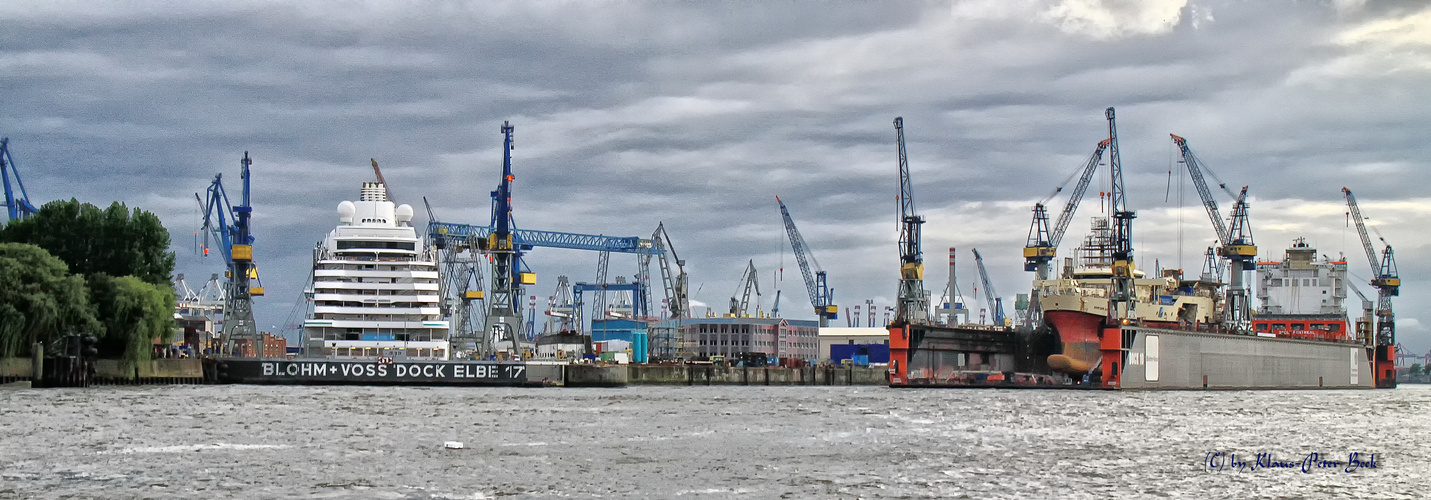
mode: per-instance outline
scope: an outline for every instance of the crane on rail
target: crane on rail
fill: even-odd
[[[8,146],[8,138],[0,138],[0,180],[3,184],[5,195],[5,204],[9,221],[14,221],[36,213],[37,209],[30,201]],[[13,176],[13,187],[11,180]]]
[[[1050,263],[1056,256],[1056,251],[1104,155],[1112,140],[1104,139],[1097,144],[1094,151],[1075,173],[1081,173],[1055,224],[1050,228],[1046,205],[1052,198],[1061,192],[1071,176],[1041,201],[1035,204],[1033,220],[1024,252],[1025,260],[1025,271],[1035,271],[1035,280],[1050,280]],[[1031,305],[1027,319],[1031,326],[1041,322],[1041,315],[1038,306],[1038,290],[1034,289],[1030,301]]]
[[[254,356],[262,356],[261,344],[253,313],[252,297],[265,295],[258,277],[253,257],[254,238],[251,231],[250,222],[253,209],[251,205],[251,159],[246,151],[241,161],[242,192],[239,205],[231,203],[222,183],[222,174],[217,174],[206,192],[204,224],[201,229],[205,232],[204,255],[208,255],[210,236],[218,241],[228,268],[223,315],[224,323],[220,339],[220,353],[227,355],[236,355],[236,348],[242,340],[251,342]]]
[[[922,225],[926,220],[916,212],[907,157],[902,117],[896,117],[893,122],[896,133],[900,188],[900,251],[901,269],[897,308],[894,323],[898,325],[916,324],[927,325],[931,323],[923,283],[923,269],[921,238]]]
[[[1204,177],[1204,172],[1212,174],[1195,155],[1184,138],[1174,134],[1169,135],[1178,149],[1212,223],[1220,246],[1216,250],[1217,254],[1229,261],[1229,275],[1224,312],[1224,326],[1232,333],[1251,334],[1251,310],[1244,272],[1255,270],[1258,249],[1253,240],[1247,213],[1248,209],[1246,199],[1248,187],[1244,186],[1239,194],[1234,195],[1219,178],[1218,186],[1226,193],[1236,199],[1232,209],[1230,226],[1223,221],[1221,213]]]
[[[803,276],[811,303],[818,318],[820,328],[829,326],[829,320],[838,318],[838,306],[833,304],[833,290],[827,287],[827,275],[809,251],[804,239],[798,230],[786,206],[780,198],[776,196],[790,243]],[[813,263],[813,274],[811,263]]]
[[[996,292],[987,273],[983,259],[977,249],[972,249],[976,262],[977,267],[984,290],[987,302],[991,310],[993,317],[993,321],[996,326],[1005,326],[1005,314],[1002,305],[1002,299]]]
[[[1378,298],[1375,312],[1376,322],[1373,338],[1377,387],[1392,388],[1396,386],[1395,372],[1396,346],[1395,324],[1392,297],[1399,295],[1400,281],[1392,247],[1385,239],[1378,236],[1384,247],[1380,263],[1367,231],[1363,217],[1353,194],[1347,187],[1342,188],[1349,210],[1349,216],[1356,227],[1374,276],[1370,284],[1378,290]]]

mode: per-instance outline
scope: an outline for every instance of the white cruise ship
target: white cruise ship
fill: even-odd
[[[304,335],[308,356],[323,356],[336,359],[388,358],[393,359],[450,359],[449,324],[441,319],[439,307],[439,274],[435,252],[411,224],[413,209],[408,205],[395,206],[382,183],[364,182],[357,202],[343,201],[337,207],[339,224],[315,250],[313,277],[313,305],[311,317],[305,320]]]

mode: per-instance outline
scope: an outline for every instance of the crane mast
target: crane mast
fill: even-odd
[[[511,184],[514,180],[511,163],[514,127],[505,121],[501,128],[504,138],[503,174],[498,189],[492,192],[492,231],[486,242],[485,250],[492,258],[491,288],[485,325],[488,330],[483,336],[480,348],[484,356],[491,353],[493,346],[488,344],[489,340],[499,342],[505,337],[510,336],[514,355],[520,353],[519,339],[523,322],[521,307],[517,302],[521,299],[523,284],[535,284],[535,274],[521,271],[520,249],[513,246],[514,225],[512,221]]]
[[[1178,149],[1211,221],[1220,245],[1216,253],[1229,261],[1229,276],[1225,307],[1224,324],[1229,331],[1235,333],[1251,333],[1251,310],[1244,272],[1255,270],[1258,250],[1253,240],[1247,214],[1247,186],[1243,187],[1238,195],[1232,209],[1230,229],[1224,222],[1217,204],[1203,175],[1206,168],[1189,147],[1184,138],[1174,134],[1169,135]],[[1219,183],[1223,191],[1231,195],[1225,184]]]
[[[900,183],[901,231],[900,238],[901,278],[898,299],[898,308],[894,319],[895,323],[926,325],[930,323],[922,279],[923,271],[921,244],[921,226],[925,222],[924,218],[916,213],[907,158],[902,117],[896,117],[894,122],[897,138],[898,162]]]
[[[832,303],[833,290],[829,289],[826,282],[826,272],[822,270],[813,255],[809,253],[808,247],[798,230],[786,206],[780,198],[776,196],[777,202],[781,211],[787,233],[807,288],[807,292],[819,321],[819,326],[826,328],[829,324],[829,320],[838,318],[838,307]],[[814,265],[812,273],[811,261]]]
[[[1353,194],[1348,188],[1344,187],[1343,192],[1349,208],[1349,216],[1355,224],[1371,268],[1375,276],[1371,283],[1378,291],[1375,332],[1373,336],[1378,387],[1396,387],[1394,367],[1396,346],[1395,319],[1392,304],[1392,297],[1399,295],[1400,282],[1392,247],[1381,238],[1384,248],[1380,263],[1367,232],[1361,212]]]
[[[982,258],[977,249],[972,249],[976,262],[982,284],[984,288],[987,302],[992,311],[994,324],[997,326],[1004,326],[1005,315],[1002,305],[1001,299],[995,291],[992,283],[989,278]]]
[[[1113,287],[1109,310],[1111,317],[1115,319],[1125,319],[1131,316],[1134,302],[1133,277],[1134,266],[1132,240],[1132,220],[1136,217],[1135,213],[1127,208],[1116,129],[1114,107],[1109,107],[1105,111],[1109,132],[1108,146],[1111,202],[1114,223],[1112,241],[1113,246],[1111,270]]]

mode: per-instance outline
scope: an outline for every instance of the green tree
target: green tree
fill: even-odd
[[[100,328],[88,301],[87,291],[83,278],[70,273],[65,263],[37,246],[28,244],[0,243],[0,357],[11,357],[27,353],[34,342],[52,343],[67,333],[98,333]]]
[[[1423,372],[1423,367],[1421,363],[1416,363],[1411,365],[1408,371],[1409,374],[1414,375],[1419,374]]]
[[[171,286],[147,283],[134,276],[112,277],[102,273],[89,275],[88,280],[91,301],[95,304],[95,309],[105,328],[98,346],[102,357],[120,358],[129,363],[149,361],[151,355],[153,340],[158,339],[167,344],[172,340],[175,326],[173,315],[174,311],[175,297]]]
[[[72,200],[47,202],[34,214],[24,219],[13,221],[0,229],[0,242],[30,243],[41,247],[68,264],[71,272],[83,275],[103,273],[113,276],[134,276],[148,283],[169,286],[175,260],[174,254],[168,251],[171,237],[155,214],[137,208],[130,210],[122,203],[114,202],[104,211],[93,205]]]

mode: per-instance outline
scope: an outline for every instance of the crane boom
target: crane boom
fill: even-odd
[[[838,318],[838,307],[832,303],[832,297],[833,291],[828,288],[826,280],[826,272],[822,270],[818,262],[809,251],[804,239],[799,232],[787,207],[780,198],[776,195],[777,202],[781,211],[786,231],[806,285],[809,298],[822,327],[828,326],[829,320]]]
[[[3,185],[5,194],[5,205],[7,209],[8,221],[14,221],[36,213],[37,209],[30,201],[8,146],[8,138],[0,138],[0,181]],[[10,183],[13,176],[14,186]]]
[[[1218,239],[1222,244],[1227,245],[1229,241],[1229,233],[1220,213],[1216,200],[1212,195],[1204,178],[1202,164],[1187,145],[1184,138],[1174,134],[1169,134],[1172,140],[1178,148],[1185,164],[1212,223]],[[1226,190],[1225,185],[1221,186]]]
[[[996,292],[989,278],[982,258],[977,249],[972,249],[985,293],[987,302],[991,308],[995,325],[1000,326],[1004,326],[1004,320],[1005,316],[1003,311],[1001,299]]]
[[[895,321],[900,323],[925,325],[930,323],[922,281],[923,269],[921,243],[921,227],[925,220],[916,213],[906,151],[902,117],[895,117],[894,126],[896,130],[900,186],[901,228],[900,240],[901,258],[901,280]]]
[[[391,193],[391,190],[388,184],[385,180],[379,168],[378,162],[373,158],[369,158],[376,177],[377,181],[384,186],[385,193],[389,201],[395,201],[395,199]]]
[[[1064,206],[1050,234],[1049,244],[1056,248],[1060,242],[1070,224],[1073,216],[1093,177],[1097,167],[1102,160],[1104,154],[1111,140],[1105,139],[1098,143],[1093,154],[1086,161],[1082,169],[1082,175]]]

